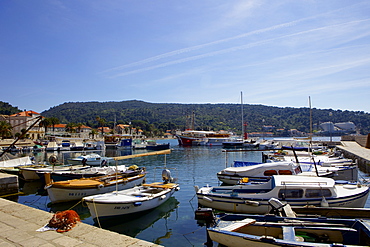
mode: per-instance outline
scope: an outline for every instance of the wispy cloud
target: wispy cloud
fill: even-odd
[[[147,67],[137,69],[121,73],[119,73],[109,77],[110,78],[114,78],[128,75],[142,72],[165,67],[192,61],[210,57],[228,53],[234,52],[251,48],[257,46],[259,46],[276,41],[294,37],[298,37],[306,34],[325,31],[328,30],[336,30],[340,27],[350,26],[352,25],[370,21],[370,17],[369,19],[358,20],[354,21],[331,25],[312,29],[298,32],[291,34],[284,35],[277,37],[247,44],[246,45],[236,46],[220,50],[180,59]],[[177,55],[184,52],[189,52],[190,50],[183,49],[174,52],[170,54],[170,53],[163,54],[163,55],[151,58],[150,62],[169,56]],[[119,69],[127,68],[127,66],[142,65],[149,62],[149,59],[138,62],[139,63],[127,65],[124,67],[120,67]],[[251,32],[255,34],[261,32],[265,32],[267,29]],[[201,49],[201,46],[196,46],[189,49]],[[267,28],[272,31],[274,27],[270,28]],[[204,47],[211,43],[209,43],[202,46]],[[212,43],[218,42],[223,42],[221,41],[216,41]],[[251,33],[247,34],[251,36]],[[113,70],[119,70],[117,68]]]
[[[334,10],[324,13],[288,22],[257,30],[249,32],[239,35],[203,44],[177,50],[152,57],[128,64],[123,65],[108,69],[101,72],[102,73],[108,73],[123,70],[129,68],[140,66],[163,59],[198,50],[204,49],[213,46],[225,43],[255,35],[266,33],[274,31],[285,28],[291,27],[303,22],[319,18],[319,17],[333,14],[333,13],[341,11],[345,9],[350,7],[348,5],[346,8],[342,8]],[[199,55],[193,57],[194,59],[181,59],[177,61],[170,62],[131,71],[112,76],[110,78],[132,74],[163,67],[184,62],[191,61],[195,59],[200,59],[205,57],[205,55]],[[245,4],[243,8],[238,9],[252,8],[250,4]],[[209,56],[214,56],[217,51],[209,53]],[[232,51],[233,49],[238,50],[238,48],[231,48],[223,50],[225,51],[227,50]],[[362,3],[358,3],[351,5],[354,6],[358,5]],[[220,54],[225,53],[219,50]],[[265,42],[262,40],[261,44]],[[249,46],[243,46],[247,48]],[[330,27],[334,27],[334,25]]]

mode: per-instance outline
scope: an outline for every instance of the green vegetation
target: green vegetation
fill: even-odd
[[[61,104],[41,113],[45,117],[44,122],[50,126],[61,123],[70,124],[68,127],[86,125],[95,128],[106,126],[112,128],[116,124],[129,124],[144,131],[144,134],[148,136],[161,134],[168,130],[183,130],[191,127],[191,115],[195,115],[194,129],[203,130],[229,130],[241,135],[241,108],[240,104],[186,104],[164,103],[151,103],[134,100],[129,101],[115,102],[72,102]],[[305,108],[277,107],[258,105],[250,105],[246,104],[243,106],[244,120],[248,123],[247,132],[259,132],[264,131],[263,125],[275,126],[274,132],[281,129],[277,134],[281,136],[287,135],[289,129],[297,129],[298,131],[310,133],[310,108]],[[362,111],[347,111],[328,109],[320,109],[312,108],[312,114],[313,132],[317,131],[320,123],[331,121],[335,123],[352,121],[357,127],[360,134],[366,134],[370,133],[370,114]],[[21,111],[7,103],[0,102],[0,114],[16,113]],[[96,131],[90,134],[96,136]]]
[[[152,133],[178,129],[183,130],[190,127],[189,117],[194,113],[195,117],[195,129],[204,130],[230,130],[240,134],[241,132],[241,108],[239,104],[185,104],[163,103],[151,103],[133,100],[132,101],[112,102],[71,102],[50,108],[49,110],[42,112],[42,115],[48,117],[55,117],[59,119],[61,123],[81,123],[96,128],[101,127],[103,122],[105,126],[113,127],[115,123],[117,124],[127,124],[131,123],[132,126],[140,128],[145,132]],[[285,129],[281,133],[285,133],[290,129],[297,129],[298,131],[310,133],[310,112],[309,108],[293,108],[287,107],[283,108],[259,105],[246,105],[243,106],[244,110],[244,120],[248,123],[247,132],[254,132],[263,131],[263,125],[270,125],[275,126],[275,129]],[[319,109],[313,108],[312,113],[313,131],[317,130],[320,123],[331,121],[332,122],[346,122],[350,121],[354,123],[362,134],[366,134],[370,132],[370,114],[362,111],[345,111],[329,109]]]
[[[0,101],[0,114],[5,115],[11,115],[17,113],[22,111],[20,110],[16,107],[14,107],[11,105],[9,103]]]
[[[12,131],[12,127],[8,122],[4,121],[0,121],[0,137],[3,138],[11,137],[12,136],[11,129]]]

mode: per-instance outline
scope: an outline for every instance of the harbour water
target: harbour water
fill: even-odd
[[[46,211],[53,212],[72,209],[78,212],[83,222],[89,224],[123,234],[165,246],[203,246],[206,241],[206,231],[204,227],[198,225],[194,217],[194,212],[197,207],[197,201],[195,194],[194,186],[204,186],[206,185],[215,186],[220,184],[217,178],[216,173],[228,166],[235,160],[258,162],[262,162],[262,154],[260,151],[246,152],[223,152],[221,147],[210,147],[204,146],[186,147],[178,146],[177,140],[164,140],[161,142],[170,142],[172,151],[171,154],[165,155],[142,157],[123,161],[122,164],[129,166],[134,164],[147,169],[147,175],[146,182],[153,182],[161,179],[161,172],[164,165],[170,169],[172,176],[177,178],[180,185],[180,191],[177,191],[171,199],[161,206],[134,219],[120,217],[116,220],[99,224],[94,222],[91,217],[88,209],[81,203],[76,202],[51,205],[48,197],[43,189],[43,185],[40,181],[22,183],[21,188],[24,194],[12,198],[13,201]],[[140,153],[145,151],[137,150],[127,151],[107,150],[105,156],[117,156]],[[36,157],[37,161],[47,160],[52,153],[39,153]],[[58,153],[59,159],[65,159],[68,157],[77,155],[77,153],[66,152],[64,153]],[[365,207],[370,207],[369,200]],[[361,173],[361,177],[367,175]]]

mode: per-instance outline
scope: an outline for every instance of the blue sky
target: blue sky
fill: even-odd
[[[258,104],[283,107],[308,107],[309,97],[313,108],[370,112],[370,1],[342,0],[246,0],[240,1],[211,0],[163,1],[143,0],[138,1],[114,0],[50,0],[46,1],[12,0],[1,0],[0,5],[0,66],[1,100],[23,109],[40,112],[66,102],[141,100],[156,103],[239,103],[242,91],[244,104]]]

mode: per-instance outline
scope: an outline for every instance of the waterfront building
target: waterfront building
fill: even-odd
[[[25,111],[10,115],[7,120],[12,127],[12,135],[14,136],[18,133],[22,133],[22,130],[26,130],[37,121],[41,115],[38,113],[34,111],[30,110],[31,111]],[[33,140],[42,139],[43,139],[45,135],[45,131],[43,127],[41,127],[39,123],[36,123],[27,133],[28,137]]]

